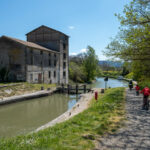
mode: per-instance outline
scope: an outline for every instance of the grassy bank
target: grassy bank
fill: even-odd
[[[0,98],[8,97],[12,96],[25,94],[35,92],[41,90],[41,87],[44,87],[44,89],[56,87],[56,85],[54,84],[33,84],[25,82],[20,82],[22,83],[12,83],[17,85],[9,86],[9,84],[4,84],[0,84],[1,86],[5,85],[6,86],[8,85],[8,87],[7,87],[0,88]]]
[[[9,139],[0,139],[0,150],[56,150],[81,150],[90,149],[94,147],[94,140],[101,135],[102,135],[109,132],[115,132],[117,129],[121,125],[122,121],[124,118],[124,88],[113,88],[115,89],[110,89],[104,94],[106,95],[100,95],[98,101],[99,102],[92,101],[90,107],[82,113],[81,113],[69,120],[63,123],[58,124],[53,127],[44,130],[37,133],[32,134],[24,136],[20,136]]]

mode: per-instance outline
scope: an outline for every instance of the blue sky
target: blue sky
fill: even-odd
[[[97,54],[100,60],[107,59],[102,54],[102,52],[110,41],[110,38],[115,36],[118,31],[119,23],[118,19],[114,15],[114,13],[122,13],[124,5],[129,3],[132,0],[0,0],[0,36],[5,35],[13,37],[24,40],[26,40],[25,34],[41,25],[45,25],[65,33],[70,36],[69,42],[70,48],[70,54],[80,53],[80,52],[85,50],[88,44],[96,50],[96,54]]]

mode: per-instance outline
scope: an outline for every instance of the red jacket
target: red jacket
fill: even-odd
[[[150,89],[147,87],[146,87],[139,93],[143,93],[145,97],[146,96],[149,96],[150,94]]]
[[[135,88],[137,92],[138,90],[139,92],[140,88],[137,84]]]

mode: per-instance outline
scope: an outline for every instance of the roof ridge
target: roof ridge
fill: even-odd
[[[57,30],[44,25],[42,25],[34,29],[26,34],[27,35],[33,32],[42,27],[44,27],[52,30],[60,33],[68,37],[70,37],[68,35],[62,32]]]

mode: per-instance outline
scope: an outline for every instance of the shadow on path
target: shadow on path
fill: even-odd
[[[126,127],[119,130],[117,133],[111,134],[101,138],[98,142],[97,147],[95,150],[137,150],[150,150],[150,111],[142,110],[142,95],[138,96],[135,95],[135,91],[134,90],[132,91],[127,90],[126,99],[126,104],[127,120]]]

